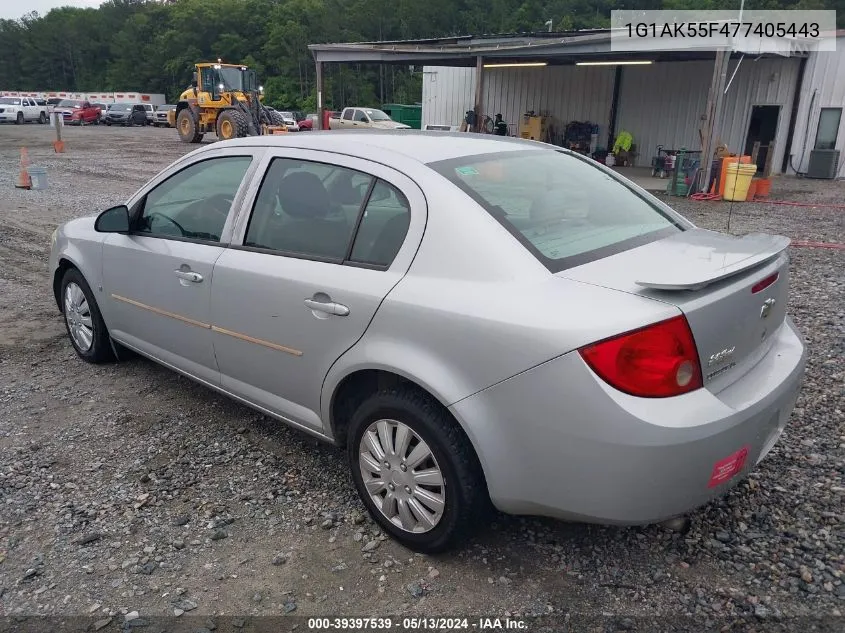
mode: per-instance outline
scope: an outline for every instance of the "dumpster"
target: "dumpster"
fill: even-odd
[[[414,129],[421,129],[421,105],[386,104],[382,106],[382,110],[395,121],[409,126]]]

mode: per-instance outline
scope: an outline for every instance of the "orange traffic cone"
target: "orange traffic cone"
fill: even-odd
[[[16,188],[31,189],[32,183],[31,178],[28,173],[27,168],[29,165],[28,153],[26,147],[21,147],[20,172],[18,181]]]

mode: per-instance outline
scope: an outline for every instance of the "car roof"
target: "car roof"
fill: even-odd
[[[552,147],[542,143],[507,137],[494,137],[490,135],[411,130],[391,131],[368,130],[364,132],[353,130],[332,130],[299,135],[267,135],[227,140],[209,145],[208,150],[225,144],[230,147],[242,146],[285,147],[335,152],[385,162],[385,153],[401,155],[424,164],[468,156],[510,151],[547,150]]]

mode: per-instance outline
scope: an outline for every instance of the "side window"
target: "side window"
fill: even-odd
[[[167,237],[187,238],[219,242],[232,202],[253,158],[242,156],[209,159],[192,165],[175,174],[149,192],[146,196],[136,229],[138,233]]]
[[[209,67],[205,67],[201,69],[201,90],[210,93],[214,92],[214,73],[213,68]]]
[[[339,262],[345,258],[353,235],[357,218],[371,185],[372,177],[354,170],[329,164],[278,158],[271,163],[262,183],[247,230],[244,245]]]
[[[363,111],[357,110],[355,112],[355,121],[360,122],[368,122],[368,119],[366,115]]]
[[[842,108],[821,108],[816,136],[815,149],[830,150],[835,150],[842,113]]]
[[[342,118],[345,120],[352,120],[353,118],[354,110],[352,109],[347,109],[343,111]]]
[[[406,236],[410,220],[410,206],[405,196],[393,186],[383,181],[379,180],[373,188],[357,233],[349,261],[389,267],[402,245]]]

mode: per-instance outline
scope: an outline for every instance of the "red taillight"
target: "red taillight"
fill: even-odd
[[[689,392],[702,387],[701,370],[696,346],[686,318],[679,316],[590,345],[579,350],[580,354],[595,373],[614,388],[635,396],[646,397],[669,397]]]
[[[752,294],[755,294],[763,290],[773,284],[777,280],[779,276],[778,271],[753,285],[752,288]]]

